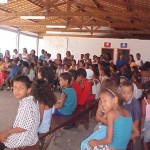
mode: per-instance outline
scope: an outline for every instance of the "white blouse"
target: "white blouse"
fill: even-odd
[[[22,147],[31,146],[35,145],[38,141],[38,130],[40,122],[40,118],[39,107],[38,103],[35,103],[33,99],[34,99],[33,96],[29,96],[27,97],[26,97],[19,102],[19,106],[18,111],[15,122],[14,123],[13,128],[17,128],[15,127],[21,128],[26,130],[26,131],[18,133],[11,134],[4,143],[8,148],[15,148]]]

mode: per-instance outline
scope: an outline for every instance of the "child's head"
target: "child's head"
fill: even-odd
[[[49,83],[46,81],[42,79],[39,79],[35,80],[31,86],[31,96],[32,94],[37,101],[38,99],[38,102],[43,104],[46,105],[48,105],[51,109],[53,106],[56,102],[56,98],[52,91],[51,92],[51,87]]]
[[[107,112],[114,109],[118,106],[122,104],[122,97],[120,93],[120,89],[116,86],[112,86],[114,87],[106,88],[102,89],[100,93],[100,99],[101,105],[104,111]]]
[[[17,60],[12,60],[11,65],[12,66],[16,66],[17,64]]]
[[[150,81],[149,81],[145,83],[144,83],[142,87],[143,87],[143,91],[144,95],[147,99],[150,99]]]
[[[63,88],[64,87],[68,87],[71,83],[72,77],[70,73],[66,72],[65,72],[61,74],[60,77],[60,81],[59,82],[61,87]]]
[[[57,66],[57,70],[58,68],[59,70],[63,68],[62,67],[61,64],[58,64]]]
[[[13,90],[14,96],[18,99],[22,99],[26,97],[30,92],[31,83],[30,79],[26,76],[25,75],[22,75],[18,76],[14,79],[13,84]]]
[[[75,66],[76,64],[76,60],[74,58],[71,63],[72,66]]]
[[[112,79],[105,79],[101,84],[101,88],[103,89],[111,87],[115,86],[114,87],[116,86],[116,82]]]
[[[30,63],[29,67],[31,68],[29,69],[34,69],[34,63]]]
[[[64,69],[67,70],[69,69],[69,65],[68,64],[64,64]]]
[[[121,92],[123,99],[124,97],[125,102],[129,102],[133,96],[134,88],[132,83],[128,81],[123,82],[120,86],[121,88]]]
[[[54,79],[55,75],[54,71],[49,67],[47,66],[43,67],[39,67],[41,68],[38,70],[38,79],[43,79],[48,81],[50,83],[48,84],[53,84]]]
[[[72,77],[72,81],[76,81],[77,77],[77,71],[73,69],[70,69],[69,72],[70,73]]]
[[[26,67],[29,68],[29,66],[28,62],[23,61],[22,65],[24,66],[22,67]]]
[[[86,79],[87,74],[85,69],[81,68],[80,67],[77,71],[77,80],[80,82],[85,79]]]
[[[120,85],[124,82],[129,82],[130,81],[127,75],[123,74],[125,75],[120,76],[119,79],[119,85]]]
[[[83,60],[79,60],[79,65],[78,63],[79,67],[80,68],[84,68],[85,64]]]

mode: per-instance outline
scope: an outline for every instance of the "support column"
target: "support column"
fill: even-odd
[[[20,38],[20,29],[18,29],[16,41],[16,47],[18,51],[19,54],[19,50]]]
[[[39,44],[39,37],[38,35],[36,42],[36,48],[37,56],[38,56]]]

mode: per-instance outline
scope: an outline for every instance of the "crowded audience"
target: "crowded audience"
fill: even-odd
[[[38,133],[41,134],[49,131],[52,115],[52,108],[54,108],[54,115],[70,115],[74,112],[78,105],[82,105],[91,100],[98,101],[98,109],[96,115],[97,122],[100,122],[106,126],[105,138],[97,139],[97,134],[94,139],[87,140],[88,149],[96,148],[97,150],[120,149],[126,149],[130,140],[132,139],[134,144],[140,139],[142,139],[143,149],[146,150],[150,149],[148,144],[150,141],[150,70],[150,61],[143,62],[140,53],[136,53],[136,60],[131,53],[127,62],[123,55],[119,55],[116,64],[113,62],[109,53],[103,54],[99,56],[94,55],[91,59],[89,53],[81,54],[81,59],[76,61],[70,51],[66,51],[66,55],[63,59],[60,53],[58,53],[55,60],[51,60],[51,54],[43,49],[41,51],[41,55],[38,57],[33,49],[29,53],[27,49],[23,47],[23,53],[19,54],[17,49],[14,49],[14,54],[11,58],[9,50],[6,50],[5,54],[0,59],[0,90],[10,90],[14,92],[16,87],[13,85],[20,83],[26,88],[24,99],[33,99],[32,97],[28,97],[28,88],[32,87],[30,93],[35,99],[35,103],[32,104],[35,108],[38,112],[37,106],[36,107],[38,101],[40,111],[38,115],[36,111],[36,129],[39,125]],[[10,138],[14,138],[14,141],[17,141],[17,134],[12,135],[12,133],[17,133],[12,131],[7,135],[8,141],[4,142],[3,135],[5,133],[0,133],[0,149],[6,147],[11,148],[15,148],[18,146],[30,146],[28,141],[22,144],[21,141],[18,145],[14,145]],[[55,90],[61,92],[61,98],[57,101],[54,94]],[[37,133],[34,133],[36,138],[32,144],[36,146],[37,142]],[[24,76],[31,86],[28,87],[26,82],[22,79]],[[22,135],[26,130],[18,130]],[[126,126],[122,126],[124,121],[126,122]],[[52,99],[49,101],[49,96]],[[22,127],[26,125],[25,122]],[[40,119],[38,116],[40,113]]]

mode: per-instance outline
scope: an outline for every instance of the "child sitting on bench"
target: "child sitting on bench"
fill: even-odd
[[[22,76],[18,76],[14,81],[13,86],[13,91],[14,95],[19,101],[19,106],[18,111],[15,122],[14,123],[13,128],[10,129],[2,132],[0,134],[0,144],[0,150],[2,150],[7,147],[12,149],[13,148],[18,148],[18,150],[25,150],[30,149],[35,150],[39,150],[38,139],[38,130],[40,122],[39,106],[38,105],[37,101],[34,100],[33,96],[29,96],[30,90],[31,82],[27,76],[23,75]]]
[[[65,72],[61,74],[60,77],[60,85],[62,88],[62,90],[61,99],[57,101],[56,106],[55,104],[55,109],[54,114],[57,115],[71,115],[74,111],[76,108],[77,103],[76,100],[76,93],[73,87],[70,86],[72,77],[70,73],[66,72]]]
[[[34,81],[31,87],[31,95],[33,95],[36,100],[37,100],[39,104],[40,114],[40,121],[41,123],[38,131],[40,135],[41,137],[43,133],[47,133],[49,131],[51,123],[52,113],[52,108],[56,101],[56,99],[54,93],[52,92],[50,84],[49,85],[48,81],[42,79],[38,79]]]

